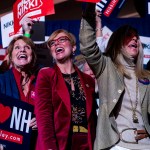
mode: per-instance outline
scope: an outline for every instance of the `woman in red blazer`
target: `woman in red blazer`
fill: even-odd
[[[90,76],[83,73],[73,64],[73,56],[76,49],[76,41],[74,36],[70,33],[65,30],[59,29],[52,33],[47,42],[50,52],[54,59],[56,63],[53,68],[45,68],[41,69],[38,75],[36,87],[36,92],[35,109],[37,121],[39,136],[40,140],[39,145],[39,150],[92,150],[95,137],[96,119],[96,113],[94,96],[95,82]]]

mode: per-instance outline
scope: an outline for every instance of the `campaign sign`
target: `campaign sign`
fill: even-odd
[[[14,14],[12,13],[8,13],[10,14],[5,15],[2,17],[1,18],[1,26],[2,38],[2,42],[3,48],[6,48],[9,44],[12,39],[16,36],[23,35],[23,32],[21,27],[20,29],[15,35],[14,30]],[[37,42],[41,42],[45,41],[45,27],[44,25],[45,21],[45,17],[38,17],[33,19],[36,23],[35,24],[34,23],[32,28],[34,32],[32,34],[31,38],[35,43]]]
[[[104,16],[109,17],[113,17],[111,16],[116,17],[119,12],[120,11],[122,7],[125,2],[125,0],[101,0],[97,3],[96,4],[96,9],[100,10]]]
[[[143,63],[145,66],[147,64],[150,59],[150,37],[140,36],[140,38],[142,45],[144,54]]]
[[[33,116],[33,106],[20,100],[17,100],[7,96],[0,94],[0,143],[4,145],[4,147],[8,150],[26,150],[30,149],[29,147],[31,140],[30,141],[31,133],[31,128],[29,127],[29,123],[31,119]]]
[[[95,3],[101,1],[99,0],[75,0],[77,1],[86,2],[90,2]]]
[[[13,6],[14,20],[14,32],[17,33],[21,26],[21,23],[23,19],[23,17],[27,16],[28,17],[33,18],[31,19],[35,18],[48,15],[56,13],[54,11],[54,5],[53,0],[48,0],[50,1],[44,0],[17,0]]]
[[[13,13],[8,13],[10,14],[5,15],[2,17],[1,18],[1,28],[2,42],[3,48],[5,48],[9,45],[10,41],[14,38],[14,36],[22,35],[23,34],[21,29],[17,32],[19,33],[14,34],[14,26]]]

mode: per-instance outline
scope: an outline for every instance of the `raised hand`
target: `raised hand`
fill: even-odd
[[[22,27],[25,33],[30,33],[32,29],[32,25],[34,24],[34,20],[33,20],[29,17],[24,17],[21,23],[22,25]]]
[[[99,30],[97,29],[102,30],[102,26],[101,17],[102,13],[98,10],[95,11],[96,15],[95,17],[96,21],[96,29]]]

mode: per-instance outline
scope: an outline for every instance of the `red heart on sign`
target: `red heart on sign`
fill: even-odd
[[[0,123],[4,123],[10,116],[11,115],[11,111],[10,107],[2,105],[1,103],[0,106]]]

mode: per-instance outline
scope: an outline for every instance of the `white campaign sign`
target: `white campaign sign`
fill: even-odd
[[[150,37],[148,37],[140,36],[141,41],[143,46],[144,56],[143,60],[144,58],[143,63],[144,64],[146,65],[150,59]]]
[[[9,45],[10,41],[14,38],[14,36],[22,35],[23,34],[22,29],[21,27],[19,31],[17,34],[14,34],[14,24],[13,13],[14,12],[10,13],[2,17],[1,18],[1,28],[2,40],[2,44],[3,48],[5,48]],[[42,17],[38,17],[33,19],[33,20],[38,21],[43,21],[43,22],[45,21],[45,17],[44,16]]]
[[[1,18],[1,28],[2,40],[2,44],[3,48],[7,47],[10,42],[14,36],[14,25],[13,17],[13,13],[10,13],[2,17]],[[21,32],[23,31],[19,30],[21,31],[16,34],[15,35],[16,36],[23,33]]]

